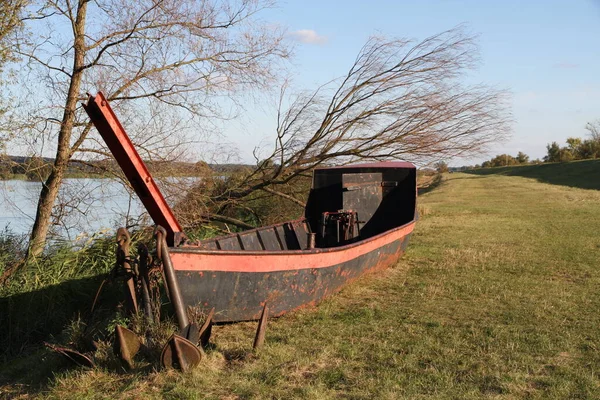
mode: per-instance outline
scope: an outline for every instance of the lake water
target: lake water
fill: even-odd
[[[141,218],[149,219],[141,203],[134,194],[130,194],[122,184],[116,181],[108,179],[65,179],[55,211],[63,216],[59,219],[55,219],[52,230],[60,236],[72,240],[82,235],[91,235],[100,231],[108,231],[112,233],[117,227],[127,225],[127,221],[137,220]],[[35,217],[37,202],[41,188],[41,183],[18,180],[0,181],[0,229],[6,229],[15,234],[29,234]],[[169,196],[169,192],[184,193],[183,186],[189,187],[196,180],[193,178],[181,178],[176,181],[180,184],[178,190],[169,190],[172,185],[158,183],[171,206],[177,200],[175,194]],[[174,183],[174,177],[170,183]]]

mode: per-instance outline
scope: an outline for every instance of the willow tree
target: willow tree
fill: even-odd
[[[121,115],[130,115],[126,118],[142,120],[141,114],[159,110],[163,119],[169,113],[174,124],[200,117],[218,115],[221,97],[236,91],[267,86],[277,77],[279,61],[289,55],[282,41],[282,32],[261,23],[256,15],[270,3],[259,0],[42,0],[34,2],[24,20],[28,29],[26,34],[14,36],[13,43],[18,54],[25,62],[21,65],[22,105],[19,110],[22,123],[21,130],[28,133],[31,140],[55,151],[55,160],[47,179],[43,182],[29,244],[29,255],[34,257],[42,253],[48,233],[53,209],[70,160],[78,154],[106,154],[80,106],[86,91],[102,90]],[[145,147],[166,146],[176,128],[172,127],[161,132],[146,132],[138,138]]]
[[[291,197],[288,190],[280,191],[291,181],[318,166],[334,163],[341,164],[359,161],[377,161],[404,160],[425,164],[438,160],[481,153],[489,144],[505,139],[510,132],[512,117],[506,102],[506,92],[481,84],[473,85],[467,84],[468,72],[478,64],[478,52],[475,38],[465,33],[461,26],[419,41],[373,37],[364,45],[346,75],[314,91],[289,98],[282,92],[272,150],[266,157],[262,156],[254,169],[242,178],[238,177],[225,187],[221,185],[209,195],[203,194],[204,207],[197,204],[196,209],[206,209],[205,213],[196,217],[208,220],[224,220],[218,216],[236,215],[231,210],[243,208],[244,202],[257,192],[264,192],[301,205],[302,201]]]

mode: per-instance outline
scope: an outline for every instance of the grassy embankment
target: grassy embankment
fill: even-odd
[[[600,234],[600,192],[538,182],[496,169],[477,172],[489,175],[449,174],[439,186],[420,197],[421,218],[406,256],[392,270],[362,279],[318,306],[269,322],[266,345],[257,356],[243,356],[250,349],[256,324],[236,324],[213,329],[214,350],[209,351],[203,365],[191,373],[159,372],[121,373],[107,367],[91,371],[71,369],[58,372],[47,385],[29,384],[26,379],[4,382],[0,389],[8,396],[21,393],[50,398],[297,398],[388,398],[596,398],[600,392],[600,313]],[[526,170],[539,180],[551,181],[568,169],[576,172],[565,182],[572,186],[600,189],[597,163],[552,164]],[[42,352],[43,363],[60,363],[52,354]],[[17,371],[13,363],[4,367],[5,380]]]
[[[600,189],[600,159],[585,160],[562,163],[547,163],[536,165],[529,165],[505,167],[488,168],[469,171],[469,173],[481,175],[494,175],[519,176],[536,179],[541,182],[587,189]]]

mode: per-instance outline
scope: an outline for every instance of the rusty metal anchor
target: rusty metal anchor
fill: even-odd
[[[115,328],[115,341],[113,346],[113,350],[116,356],[120,358],[128,370],[129,369],[133,369],[134,365],[133,358],[137,353],[141,346],[141,341],[135,333],[129,329],[118,324]]]
[[[202,326],[199,331],[199,344],[203,347],[201,348],[206,348],[208,345],[212,331],[214,312],[215,314],[215,308],[213,307],[207,316]]]
[[[203,357],[202,351],[192,342],[176,334],[173,334],[163,349],[161,355],[161,365],[166,368],[177,368],[184,372],[198,365]]]

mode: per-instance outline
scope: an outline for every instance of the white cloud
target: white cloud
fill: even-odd
[[[319,35],[316,31],[312,30],[302,29],[303,30],[298,30],[290,33],[290,35],[293,39],[298,41],[302,43],[311,44],[315,44],[320,45],[325,44],[328,40],[328,37]]]

